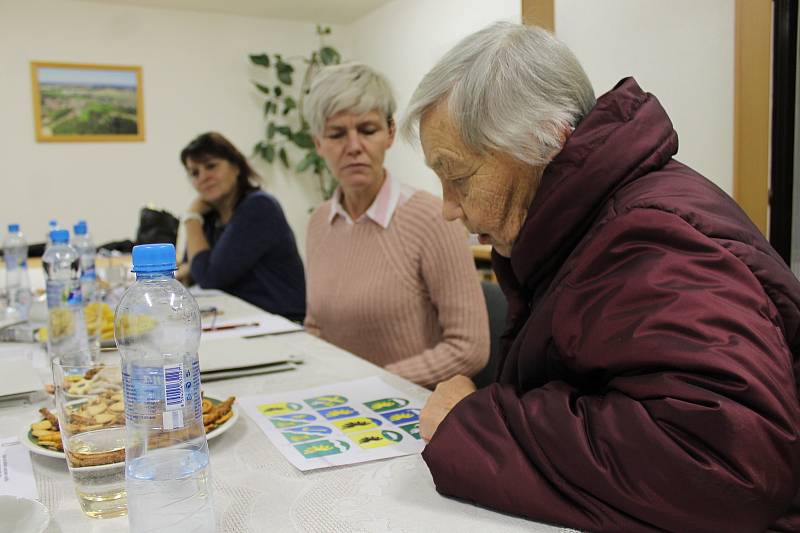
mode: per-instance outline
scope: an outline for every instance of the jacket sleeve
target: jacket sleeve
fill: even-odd
[[[441,341],[431,348],[384,367],[389,371],[429,388],[457,374],[474,375],[485,366],[489,356],[489,336],[487,311],[471,252],[468,246],[465,231],[461,224],[444,222],[437,210],[427,226],[429,232],[422,248],[420,266],[422,280],[438,316],[439,326],[442,332]]]
[[[203,288],[225,289],[233,285],[244,276],[250,275],[253,268],[264,255],[274,249],[287,234],[291,231],[280,207],[274,199],[260,195],[247,197],[238,207],[219,240],[211,249],[196,254],[192,260],[190,267],[191,278]]]
[[[440,492],[536,520],[596,531],[763,531],[788,508],[800,481],[800,418],[790,353],[783,338],[778,315],[753,274],[731,253],[677,217],[665,212],[639,209],[617,217],[598,230],[581,251],[575,267],[558,286],[552,322],[552,348],[547,354],[525,353],[522,338],[519,366],[525,369],[544,356],[548,366],[571,378],[554,380],[530,391],[496,383],[463,399],[444,420],[423,454]]]

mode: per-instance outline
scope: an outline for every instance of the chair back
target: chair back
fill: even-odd
[[[493,382],[497,366],[497,361],[501,347],[501,336],[505,329],[506,319],[508,306],[505,296],[500,287],[496,282],[486,281],[482,281],[481,284],[488,312],[490,335],[490,357],[486,367],[473,377],[473,380],[479,389]]]

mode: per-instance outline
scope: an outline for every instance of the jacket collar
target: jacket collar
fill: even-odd
[[[602,96],[569,137],[561,151],[547,166],[521,231],[512,249],[510,260],[493,253],[495,267],[502,282],[502,273],[513,274],[516,280],[505,280],[503,289],[534,291],[538,285],[563,263],[583,236],[605,202],[615,191],[639,177],[664,165],[677,152],[678,138],[669,118],[655,96],[643,91],[631,77],[621,80],[614,89]]]

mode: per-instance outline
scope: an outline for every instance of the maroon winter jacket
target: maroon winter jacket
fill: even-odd
[[[505,354],[499,359],[498,382],[465,397],[446,417],[423,453],[439,492],[498,510],[589,531],[654,532],[800,531],[800,411],[797,379],[800,375],[800,283],[738,206],[716,186],[673,158],[679,143],[670,121],[657,99],[628,78],[600,99],[547,168],[509,260],[494,255],[495,270],[509,301],[509,329]]]

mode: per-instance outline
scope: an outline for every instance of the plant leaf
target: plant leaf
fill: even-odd
[[[314,148],[314,143],[312,138],[310,134],[304,131],[301,131],[294,134],[293,141],[297,146],[301,148],[310,149]]]
[[[284,102],[284,107],[283,114],[284,116],[297,107],[295,100],[291,97],[286,97],[285,101]]]
[[[262,142],[258,142],[253,148],[253,155],[257,155],[260,154],[263,144]]]
[[[324,159],[315,152],[314,153],[314,172],[321,175],[327,167]]]
[[[274,159],[275,155],[275,147],[273,144],[269,144],[264,147],[263,154],[262,154],[264,158],[267,162],[272,163]]]
[[[300,162],[297,166],[296,169],[297,172],[300,173],[304,172],[306,170],[314,163],[315,153],[309,152]]]
[[[253,81],[254,85],[258,88],[258,90],[265,94],[270,94],[270,90],[269,87],[267,87],[258,83],[254,82]]]
[[[267,133],[267,139],[270,140],[273,138],[276,132],[276,127],[275,123],[271,122],[268,124]]]
[[[280,81],[286,85],[292,85],[292,78],[291,71],[281,70],[283,71],[279,71],[277,76],[279,80]]]
[[[251,55],[249,56],[252,63],[258,65],[266,67],[270,67],[270,60],[268,54],[258,54],[256,55]]]
[[[339,64],[341,58],[339,52],[333,48],[328,46],[326,46],[320,49],[320,58],[323,64],[326,65]]]
[[[292,140],[293,136],[291,129],[287,126],[278,126],[275,128],[278,133],[280,133],[286,137],[290,140]]]
[[[279,151],[279,157],[281,161],[284,165],[286,169],[289,169],[290,167],[287,154],[285,148],[281,147]]]
[[[282,90],[280,86],[275,86],[274,89],[274,93],[276,97],[280,97],[282,94]]]

